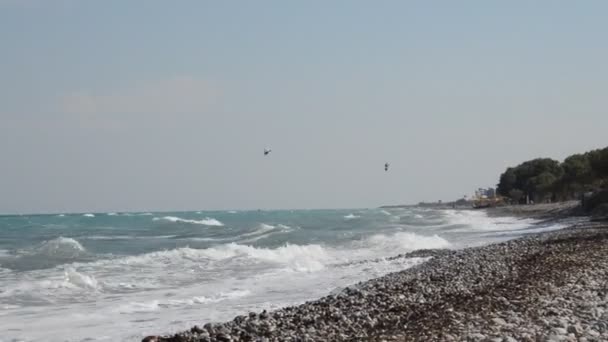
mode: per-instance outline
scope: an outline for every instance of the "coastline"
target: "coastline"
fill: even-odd
[[[501,243],[458,250],[417,251],[396,257],[433,257],[420,265],[351,286],[338,293],[299,305],[270,312],[250,313],[246,316],[237,316],[233,321],[194,327],[190,330],[165,337],[151,335],[142,341],[267,341],[300,340],[307,341],[330,340],[440,341],[461,340],[484,341],[535,341],[539,340],[596,341],[608,339],[608,239],[608,223],[580,222],[560,230],[535,234]],[[520,207],[506,207],[487,209],[488,215],[531,217],[546,220],[559,220],[572,216],[577,207],[571,203]]]

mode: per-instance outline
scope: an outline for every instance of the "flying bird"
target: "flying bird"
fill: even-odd
[[[269,149],[266,149],[265,147],[264,152],[264,156],[266,156],[273,150]]]
[[[385,171],[388,171],[389,167],[389,163],[387,163],[389,162],[385,163],[384,168]]]

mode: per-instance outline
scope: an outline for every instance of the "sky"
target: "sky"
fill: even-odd
[[[266,1],[151,1],[0,0],[0,213],[313,208],[355,208],[456,199],[481,187],[494,186],[505,168],[538,156],[561,160],[571,154],[607,146],[608,44],[608,2],[602,1]],[[262,152],[266,146],[274,151],[265,158]],[[384,162],[390,162],[390,172],[384,172]]]

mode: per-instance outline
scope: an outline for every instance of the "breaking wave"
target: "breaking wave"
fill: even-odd
[[[397,233],[388,235],[380,234],[373,235],[367,239],[367,243],[369,243],[372,248],[380,248],[390,250],[397,253],[407,252],[422,249],[437,249],[450,247],[450,243],[446,240],[436,235],[430,236],[425,236],[407,232],[399,232]]]
[[[245,240],[241,240],[241,242],[245,242],[250,243],[261,239],[277,233],[286,233],[292,231],[293,229],[287,225],[279,224],[275,226],[269,224],[261,223],[258,229],[254,231],[247,233],[241,234],[238,238],[246,238]]]
[[[72,238],[58,237],[58,238],[43,242],[42,244],[32,250],[29,251],[25,254],[51,257],[56,258],[74,258],[81,255],[86,252],[86,249],[76,240]]]
[[[348,220],[357,219],[361,217],[356,215],[355,215],[351,213],[351,214],[346,215],[345,214],[344,219]]]
[[[189,219],[185,219],[173,216],[164,216],[166,217],[159,218],[155,218],[152,220],[156,221],[163,220],[171,222],[178,222],[183,223],[196,224],[210,226],[223,226],[225,225],[221,222],[213,218],[206,217],[205,219],[199,220]]]
[[[83,214],[83,217],[95,217],[95,215],[90,213],[86,213],[88,214]]]
[[[261,262],[269,263],[291,271],[302,272],[322,270],[333,259],[328,251],[320,245],[294,245],[288,244],[275,248],[268,248],[256,247],[234,243],[230,243],[204,249],[196,249],[185,247],[164,251],[155,252],[134,256],[130,256],[118,259],[99,261],[105,264],[124,265],[152,267],[165,267],[169,265],[178,265],[182,267],[186,264],[204,267],[221,262],[218,266],[227,267],[226,261],[236,266],[244,266]]]
[[[490,217],[485,212],[481,211],[465,210],[461,211],[457,210],[445,210],[443,213],[447,222],[442,227],[453,226],[457,226],[449,230],[455,232],[461,231],[465,232],[476,231],[508,231],[524,229],[529,227],[538,221],[533,219],[509,217]]]
[[[42,269],[80,260],[90,259],[90,256],[86,249],[77,240],[70,238],[60,237],[55,239],[49,240],[30,248],[18,250],[11,256],[0,259],[0,264],[5,268],[16,270],[31,270]]]

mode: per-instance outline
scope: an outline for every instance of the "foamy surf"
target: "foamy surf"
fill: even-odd
[[[301,303],[367,279],[402,270],[425,261],[419,258],[390,258],[396,255],[419,249],[454,248],[520,236],[524,233],[546,228],[533,227],[531,221],[488,217],[481,211],[440,211],[431,209],[403,208],[403,209],[272,211],[239,211],[237,215],[227,212],[156,213],[154,217],[141,213],[109,215],[98,213],[99,219],[76,219],[82,215],[0,218],[0,224],[12,225],[10,230],[0,229],[0,241],[19,241],[13,246],[3,245],[0,252],[0,328],[2,339],[21,341],[139,341],[143,332],[165,333],[184,329],[195,324],[228,320],[239,314]],[[24,325],[36,326],[36,329],[22,329]]]

